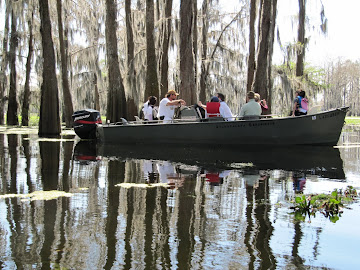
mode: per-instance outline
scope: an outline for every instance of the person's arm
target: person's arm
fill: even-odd
[[[171,106],[180,105],[178,106],[182,105],[185,105],[186,103],[184,100],[180,99],[176,100],[170,101],[165,105],[167,106]]]
[[[266,100],[263,99],[260,104],[261,106],[264,110],[268,110],[268,106],[267,105]]]
[[[197,106],[199,106],[206,110],[206,105],[202,104],[201,100],[200,102],[199,100],[197,104],[199,105]]]
[[[297,108],[297,101],[295,102],[294,103],[292,115],[293,116],[295,116],[295,112]]]

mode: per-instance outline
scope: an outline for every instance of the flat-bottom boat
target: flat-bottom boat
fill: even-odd
[[[95,123],[96,127],[95,131],[97,140],[104,144],[150,144],[154,145],[165,144],[200,145],[226,145],[230,146],[241,145],[328,145],[333,146],[337,144],[344,124],[346,113],[350,107],[343,107],[323,112],[301,116],[294,117],[260,118],[250,117],[250,119],[238,119],[234,121],[226,121],[214,118],[202,119],[194,108],[189,108],[180,114],[180,119],[175,119],[172,123],[135,121],[130,123],[124,119],[120,123],[106,124]],[[75,131],[80,137],[80,132]]]

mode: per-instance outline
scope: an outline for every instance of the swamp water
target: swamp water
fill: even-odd
[[[350,185],[360,191],[360,131],[345,125],[338,147],[238,148],[234,149],[184,148],[175,144],[171,146],[132,147],[104,146],[82,141],[70,134],[58,139],[42,139],[32,132],[25,132],[21,129],[1,129],[0,141],[0,269],[354,269],[358,268],[360,235],[358,227],[360,223],[360,203],[356,201],[345,208],[335,223],[320,212],[311,217],[304,215],[304,221],[297,220],[290,208],[296,194],[329,193],[335,189],[344,189]]]

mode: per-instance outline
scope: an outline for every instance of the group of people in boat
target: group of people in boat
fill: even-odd
[[[186,102],[182,99],[178,99],[179,94],[174,90],[169,90],[163,99],[159,102],[159,107],[154,107],[158,99],[154,96],[150,96],[144,105],[142,110],[145,121],[161,120],[165,123],[169,123],[173,120],[175,108],[186,105]],[[211,100],[204,105],[200,100],[197,105],[206,111],[206,118],[215,117],[221,117],[226,121],[234,121],[236,117],[231,111],[225,101],[225,97],[222,93],[218,93],[211,98]],[[252,91],[247,93],[246,105],[245,103],[241,108],[239,117],[243,118],[256,117],[266,114],[268,107],[265,99],[261,99],[260,95]],[[297,90],[295,93],[296,96],[293,102],[292,110],[289,116],[295,116],[306,115],[308,110],[307,105],[308,101],[305,97],[305,91],[301,90]]]

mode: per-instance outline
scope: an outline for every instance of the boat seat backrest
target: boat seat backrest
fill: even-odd
[[[180,113],[180,117],[178,118],[182,119],[195,120],[199,117],[197,117],[197,113],[193,107],[184,107],[181,111]]]
[[[247,116],[243,116],[242,119],[243,120],[253,120],[260,119],[260,116],[258,115],[245,115]]]
[[[207,114],[209,118],[212,117],[218,117],[222,116],[220,114],[220,103],[218,102],[207,102],[206,107]]]

